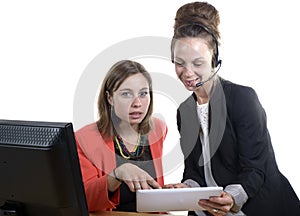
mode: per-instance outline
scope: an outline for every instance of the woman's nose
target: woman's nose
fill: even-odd
[[[186,76],[192,75],[193,73],[193,71],[192,66],[188,66],[188,65],[182,68],[182,73]]]
[[[138,96],[134,98],[132,104],[133,107],[140,107],[141,106],[141,102],[139,96]]]

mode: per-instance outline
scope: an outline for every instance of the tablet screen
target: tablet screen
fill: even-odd
[[[207,199],[212,196],[220,196],[222,192],[223,188],[221,187],[198,187],[194,188],[183,188],[161,189],[139,190],[136,192],[137,204],[137,212],[154,212],[177,211],[200,210],[203,210],[201,206],[197,204],[200,199]]]

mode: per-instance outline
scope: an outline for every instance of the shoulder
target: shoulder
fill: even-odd
[[[75,132],[75,137],[77,141],[81,148],[87,152],[91,150],[95,152],[97,148],[103,146],[101,145],[105,145],[109,144],[111,148],[112,139],[104,139],[98,130],[98,128],[96,122],[89,124],[84,126]]]
[[[96,122],[91,123],[84,126],[75,132],[76,137],[89,137],[100,136],[100,134],[98,130]]]
[[[263,114],[264,117],[264,110],[262,105],[255,90],[252,87],[241,85],[227,81],[222,80],[221,82],[224,90],[228,112],[233,116],[240,118],[247,116],[250,118],[254,119],[254,117]]]
[[[152,121],[153,127],[154,130],[158,130],[163,131],[167,130],[167,126],[165,122],[162,120],[156,117],[152,117]]]
[[[186,109],[187,107],[194,108],[196,104],[196,98],[195,93],[193,93],[181,103],[178,108],[180,109],[178,110],[182,109]]]
[[[154,117],[152,117],[152,125],[151,130],[149,134],[149,141],[152,142],[154,141],[152,140],[159,140],[161,138],[165,139],[164,138],[166,137],[168,130],[166,123],[162,120],[158,118]]]
[[[76,131],[76,133],[80,133],[85,132],[93,131],[97,130],[98,131],[96,122],[92,122],[94,123],[90,123],[82,127]]]
[[[237,84],[232,82],[224,79],[221,79],[221,83],[223,87],[224,93],[226,97],[227,101],[229,98],[231,102],[240,102],[244,103],[245,102],[254,100],[258,99],[256,91],[252,88],[253,87]]]

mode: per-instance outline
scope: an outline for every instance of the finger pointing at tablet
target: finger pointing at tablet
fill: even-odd
[[[137,190],[142,189],[161,188],[161,187],[148,173],[137,166],[133,164],[129,163],[125,163],[115,169],[115,173],[117,174],[116,178],[117,178],[126,184],[127,184],[130,191],[134,192]]]

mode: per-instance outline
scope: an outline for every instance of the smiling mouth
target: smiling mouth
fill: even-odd
[[[191,80],[187,80],[184,82],[186,86],[191,87],[197,86],[196,85],[196,84],[199,79],[200,78],[198,78]]]

